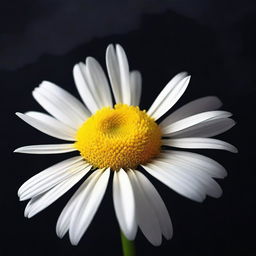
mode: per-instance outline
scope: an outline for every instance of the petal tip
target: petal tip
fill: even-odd
[[[234,146],[233,147],[231,152],[234,153],[239,153],[238,149]]]
[[[73,246],[77,246],[79,242],[79,240],[74,240],[70,238],[71,245]]]
[[[23,115],[25,115],[20,112],[15,112],[15,116],[16,114],[19,118],[20,117]]]
[[[59,233],[56,232],[57,236],[61,239],[63,239],[64,235],[65,234]]]

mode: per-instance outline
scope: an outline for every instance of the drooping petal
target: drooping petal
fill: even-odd
[[[92,190],[98,178],[101,174],[101,170],[99,171],[94,171],[84,182],[74,194],[68,202],[62,211],[58,219],[56,226],[56,231],[57,235],[61,238],[65,235],[69,228],[71,216],[72,216],[73,210],[80,195],[85,189],[89,191],[88,192]]]
[[[22,119],[24,121],[33,127],[44,133],[56,138],[69,141],[74,141],[76,132],[75,130],[67,126],[49,115],[38,112],[27,112],[26,114],[18,113],[17,111],[16,115]]]
[[[39,173],[32,177],[28,180],[20,187],[18,191],[18,195],[20,198],[20,200],[26,200],[46,191],[58,183],[71,175],[76,172],[79,167],[85,164],[82,157],[78,156],[76,156],[63,161],[52,166]]]
[[[131,94],[131,105],[138,106],[139,106],[140,102],[141,95],[142,89],[142,77],[139,71],[132,71],[131,73],[130,71],[130,76]]]
[[[87,76],[87,81],[92,84],[92,85],[95,89],[96,90],[100,100],[101,107],[107,106],[111,107],[113,106],[111,94],[109,85],[105,74],[102,68],[98,62],[97,61],[97,60],[91,57],[87,57],[86,61],[87,71],[88,69]]]
[[[201,113],[191,116],[185,118],[171,124],[167,126],[162,127],[162,131],[164,135],[168,135],[182,130],[204,122],[206,121],[223,118],[227,118],[231,116],[233,114],[232,113],[225,111],[207,111],[209,112],[205,112]]]
[[[181,73],[177,75],[164,87],[164,88],[153,103],[147,113],[151,116],[156,120],[158,119],[168,111],[179,99],[182,96],[186,89],[188,85],[190,80],[190,76],[187,76],[187,73]]]
[[[133,171],[129,171],[128,173],[130,178],[134,193],[135,197],[136,209],[136,219],[139,226],[145,236],[154,246],[158,246],[161,244],[162,240],[162,235],[160,226],[158,218],[153,206],[151,205],[149,201],[136,176]]]
[[[213,149],[226,150],[231,152],[236,153],[238,152],[237,148],[232,145],[229,143],[220,140],[209,138],[191,137],[193,138],[188,138],[168,139],[163,139],[162,141],[163,145],[164,145],[181,148],[190,148]]]
[[[197,137],[212,137],[220,134],[230,129],[235,125],[235,121],[233,119],[227,118],[217,118],[219,119],[215,119],[199,123],[192,126],[176,132],[172,133],[169,135],[173,138]]]
[[[74,147],[74,144],[51,144],[47,145],[35,145],[25,146],[18,148],[13,152],[17,153],[36,154],[54,154],[65,153],[74,151],[78,150]]]
[[[224,167],[214,160],[210,158],[196,153],[182,151],[166,150],[161,151],[165,154],[165,157],[172,159],[174,156],[177,160],[178,157],[181,161],[185,162],[194,167],[200,169],[210,176],[214,178],[223,178],[227,176],[227,172]]]
[[[167,209],[161,197],[155,188],[149,180],[140,172],[135,170],[134,173],[136,176],[141,188],[142,188],[150,204],[154,209],[156,213],[162,233],[166,239],[171,239],[173,233],[173,229],[171,220]]]
[[[101,202],[105,192],[107,186],[110,173],[110,169],[106,169],[100,176],[97,180],[92,189],[93,190],[85,190],[81,192],[78,198],[74,207],[70,222],[69,234],[70,240],[73,245],[77,245],[83,235],[91,222]]]
[[[94,113],[101,108],[100,103],[97,99],[97,92],[95,88],[88,83],[86,76],[86,67],[84,63],[79,63],[74,66],[73,71],[74,80],[78,91],[85,105],[87,106],[91,113],[95,114]]]
[[[175,111],[165,118],[161,123],[163,127],[167,126],[175,122],[190,116],[203,112],[215,110],[221,107],[222,103],[219,98],[218,98],[214,96],[206,96],[208,97],[203,97],[192,101],[186,104]]]
[[[141,165],[145,170],[154,177],[178,193],[190,199],[198,202],[202,202],[205,198],[205,189],[202,185],[198,180],[183,172],[182,168],[178,168],[172,165],[163,162],[157,161],[152,162],[154,163],[149,163],[146,165]]]
[[[137,229],[137,225],[135,219],[135,204],[132,186],[131,186],[129,178],[125,171],[122,169],[119,170],[114,173],[113,186],[113,197],[115,212],[121,229],[125,236],[130,240],[134,240],[136,233]]]
[[[78,172],[85,167],[85,164],[83,163],[79,163],[75,164],[71,167],[65,170],[66,172],[64,173],[52,175],[50,177],[46,178],[43,180],[38,181],[38,183],[33,186],[32,186],[25,191],[20,195],[20,200],[23,201],[32,198],[41,194],[47,191],[61,182],[69,178],[73,175]]]
[[[74,174],[69,178],[65,180],[58,184],[47,192],[37,197],[33,197],[29,202],[26,208],[25,209],[25,214],[24,212],[25,217],[31,218],[32,217],[49,206],[59,198],[78,182],[78,181],[86,175],[91,168],[91,166],[86,165],[82,167],[80,171]]]
[[[198,180],[205,188],[205,190],[206,194],[210,196],[215,198],[219,198],[222,194],[222,190],[216,181],[212,179],[210,175],[201,168],[198,168],[198,166],[194,166],[187,162],[183,161],[178,157],[172,156],[169,155],[171,154],[161,154],[160,160],[168,163],[175,166],[175,167],[182,168],[184,172],[188,175],[192,176]]]

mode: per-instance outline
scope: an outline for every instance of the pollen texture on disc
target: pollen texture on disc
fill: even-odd
[[[77,132],[75,146],[80,152],[84,159],[95,167],[100,168],[109,167],[113,170],[132,168],[136,168],[140,164],[144,164],[148,162],[160,152],[161,140],[161,131],[159,127],[156,123],[153,118],[149,117],[145,111],[141,111],[138,106],[130,106],[123,104],[116,104],[114,108],[105,107],[99,110],[84,122]]]

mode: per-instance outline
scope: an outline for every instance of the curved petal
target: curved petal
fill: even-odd
[[[74,80],[78,91],[85,105],[87,106],[91,113],[94,113],[102,107],[100,107],[100,103],[97,99],[97,92],[94,87],[89,84],[86,77],[86,67],[84,63],[79,63],[74,66],[73,71]]]
[[[78,150],[74,147],[74,144],[50,144],[48,145],[35,145],[25,146],[15,149],[14,152],[17,153],[36,154],[54,154],[65,153],[74,151]]]
[[[42,132],[46,134],[59,139],[71,141],[75,141],[75,137],[76,131],[50,116],[39,112],[28,112],[24,114],[17,112],[16,115],[22,119],[24,121],[33,127]]]
[[[210,111],[201,113],[191,116],[187,117],[162,128],[162,131],[164,135],[168,135],[182,130],[207,121],[222,118],[226,118],[231,116],[233,114],[232,113],[225,111]]]
[[[106,190],[110,173],[110,169],[108,169],[102,173],[96,182],[91,191],[85,190],[81,192],[77,200],[71,217],[70,224],[69,234],[70,240],[73,245],[77,245],[91,222],[101,202]]]
[[[162,154],[161,157],[161,161],[163,161],[175,166],[183,169],[183,171],[192,176],[196,178],[205,188],[206,194],[210,196],[215,198],[219,198],[222,194],[222,190],[218,183],[213,180],[205,171],[200,168],[196,166],[194,166],[187,162],[183,161],[178,158],[174,156],[170,156],[166,154]]]
[[[85,164],[82,157],[78,156],[79,157],[73,157],[56,164],[44,170],[32,177],[28,180],[20,187],[18,191],[18,195],[20,198],[20,200],[25,200],[33,197],[46,191],[58,183],[71,175],[76,172],[77,168]]]
[[[101,170],[97,171],[94,171],[84,182],[74,194],[68,202],[62,211],[58,219],[56,226],[56,230],[57,236],[61,238],[65,235],[69,228],[71,216],[72,216],[73,210],[80,195],[84,190],[88,190],[88,193],[92,190],[98,178],[101,174]]]
[[[214,96],[206,96],[208,97],[203,97],[192,101],[186,104],[175,111],[165,118],[161,123],[162,127],[167,126],[175,122],[190,116],[193,115],[203,112],[215,110],[221,107],[222,103],[219,98],[218,98]]]
[[[25,208],[24,216],[30,218],[34,216],[38,213],[46,208],[54,202],[59,198],[78,182],[80,180],[86,175],[91,168],[91,166],[85,166],[81,168],[81,170],[77,173],[76,173],[69,178],[65,180],[58,184],[47,192],[42,195],[38,197],[33,197],[29,202],[26,208]]]
[[[120,168],[120,170],[115,172],[114,174],[113,185],[113,197],[115,212],[121,229],[125,236],[130,240],[134,240],[135,236],[136,236],[137,226],[135,219],[135,203],[134,199],[133,190],[128,176],[124,170]]]
[[[160,226],[157,215],[155,211],[153,206],[151,205],[149,201],[136,176],[133,171],[129,170],[128,173],[133,189],[135,197],[136,209],[136,219],[139,226],[145,236],[154,246],[158,246],[161,244],[162,240],[162,235]]]
[[[42,87],[38,87],[33,90],[32,94],[36,101],[49,113],[58,120],[63,123],[75,129],[81,125],[81,120],[76,118],[76,115],[71,115],[73,114],[70,108],[61,100],[53,94],[50,93]]]
[[[111,85],[115,99],[116,103],[122,103],[126,104],[131,105],[132,101],[131,91],[132,93],[131,85],[129,67],[127,57],[123,48],[118,44],[116,46],[116,51],[113,45],[112,44],[107,47],[106,56],[106,62],[108,73],[111,83]]]
[[[196,137],[212,137],[220,134],[230,129],[236,124],[234,120],[229,118],[218,118],[220,119],[215,119],[199,123],[192,126],[176,132],[172,133],[171,132],[171,137],[174,138]]]
[[[101,107],[107,106],[111,107],[113,106],[111,94],[108,82],[104,72],[97,60],[91,57],[87,57],[86,60],[86,68],[87,66],[86,73],[87,80],[91,85],[92,88],[93,86],[96,92],[97,92],[98,98],[99,103]]]
[[[158,219],[161,229],[162,233],[166,239],[171,239],[171,238],[173,234],[173,229],[171,220],[167,209],[161,197],[155,188],[149,180],[140,172],[135,170],[134,172],[140,185],[144,192],[150,204],[154,209]]]
[[[205,189],[200,183],[198,180],[190,176],[183,172],[182,168],[176,168],[173,166],[163,162],[157,161],[152,162],[154,163],[150,163],[146,165],[142,165],[142,166],[147,172],[160,181],[178,193],[190,199],[198,202],[202,202],[205,198]]]
[[[151,116],[156,120],[158,119],[168,111],[179,99],[182,96],[186,89],[188,85],[191,77],[186,75],[188,74],[184,72],[177,75],[168,83],[160,93],[148,111],[148,114]]]
[[[237,148],[230,144],[226,142],[220,140],[209,138],[191,137],[193,138],[189,138],[169,139],[163,139],[162,141],[163,145],[164,145],[181,148],[192,148],[213,149],[226,150],[231,152],[236,153],[238,152]]]
[[[44,90],[47,97],[51,96],[52,100],[56,103],[61,110],[63,111],[67,109],[69,111],[65,114],[71,114],[70,118],[72,118],[74,122],[78,122],[78,125],[84,122],[91,114],[87,108],[75,97],[67,91],[53,83],[47,81],[43,81],[39,86],[42,90],[43,88],[42,93]],[[61,105],[57,104],[57,101],[61,103]],[[64,108],[61,107],[64,106]]]
[[[227,176],[227,172],[224,167],[214,160],[210,158],[196,153],[181,151],[167,150],[169,151],[166,150],[162,151],[165,155],[165,157],[167,157],[171,159],[174,157],[179,159],[184,162],[185,162],[194,167],[200,169],[210,176],[214,178],[223,178]]]
[[[116,103],[121,103],[123,102],[122,97],[121,84],[120,71],[117,57],[115,51],[114,47],[111,43],[107,48],[106,53],[106,64],[108,72],[109,80],[110,78],[111,85],[115,100]]]
[[[97,104],[98,107],[101,108],[105,106],[104,103],[104,97],[102,94],[101,89],[99,85],[94,83],[93,77],[89,68],[88,62],[90,62],[89,60],[93,57],[87,57],[86,59],[86,63],[80,63],[82,74],[83,74],[85,83],[92,95],[92,96]]]
[[[28,188],[22,193],[20,195],[20,201],[23,201],[32,198],[41,194],[47,191],[61,182],[69,178],[73,175],[78,172],[86,166],[84,163],[79,163],[75,164],[71,167],[65,170],[65,172],[63,173],[52,175],[42,180],[38,181],[35,185]]]
[[[127,57],[123,48],[118,44],[116,46],[116,50],[117,58],[119,66],[120,74],[121,87],[122,97],[122,103],[130,105],[131,103],[131,97],[130,78],[129,67]]]
[[[139,71],[132,71],[131,73],[130,71],[130,76],[131,94],[131,105],[138,106],[139,106],[140,102],[141,95],[142,89],[142,77]]]

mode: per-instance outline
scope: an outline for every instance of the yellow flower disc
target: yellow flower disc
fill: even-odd
[[[132,168],[136,168],[140,164],[144,164],[148,162],[160,152],[161,140],[161,130],[154,120],[154,119],[148,116],[145,110],[141,111],[138,106],[130,106],[123,104],[116,104],[113,108],[105,107],[98,111],[84,122],[77,132],[75,146],[80,152],[84,159],[95,167],[100,168],[109,167],[113,170]]]

